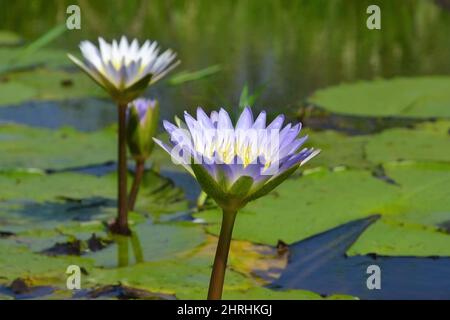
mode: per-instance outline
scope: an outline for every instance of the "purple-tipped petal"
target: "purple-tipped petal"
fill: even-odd
[[[251,128],[253,124],[253,115],[250,108],[248,107],[246,107],[239,118],[237,123],[236,125],[236,129],[239,130],[246,130]]]
[[[266,129],[269,131],[270,130],[278,130],[282,127],[285,117],[284,115],[279,115],[273,120],[271,124],[268,125]]]

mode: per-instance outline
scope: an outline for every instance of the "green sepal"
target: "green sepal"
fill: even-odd
[[[242,199],[246,197],[253,184],[254,180],[249,176],[241,176],[231,187],[229,191],[230,195]]]
[[[219,205],[225,203],[226,203],[228,197],[225,192],[209,173],[202,165],[193,163],[192,162],[191,167],[196,178],[204,192],[205,192],[215,200]]]
[[[152,76],[152,74],[148,74],[133,84],[129,87],[122,91],[117,91],[117,95],[112,97],[117,101],[117,102],[123,104],[127,104],[132,101],[140,95],[141,95],[143,91],[147,88],[151,80]]]
[[[291,175],[292,175],[299,166],[299,164],[296,164],[279,175],[274,177],[269,180],[259,188],[257,188],[255,192],[251,193],[246,199],[247,202],[255,200],[269,193],[285,180]]]

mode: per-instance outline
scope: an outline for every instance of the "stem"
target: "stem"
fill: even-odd
[[[141,244],[138,236],[136,232],[133,232],[131,236],[131,243],[133,251],[135,258],[136,263],[140,263],[144,262],[144,258]]]
[[[129,265],[129,241],[128,237],[125,237],[120,235],[115,237],[115,240],[117,244],[118,268],[119,267],[125,267]]]
[[[141,160],[137,160],[136,162],[134,179],[133,182],[128,201],[128,208],[130,211],[134,210],[135,205],[140,186],[145,169],[145,162]]]
[[[232,237],[232,233],[236,215],[238,211],[232,210],[225,210],[224,208],[221,228],[218,245],[216,251],[210,282],[208,294],[208,300],[220,300],[222,296],[225,274],[229,250]]]
[[[128,225],[128,215],[127,192],[127,163],[126,154],[127,150],[126,135],[126,112],[127,104],[118,104],[118,120],[119,124],[118,141],[118,216],[114,224],[111,229],[115,233],[125,235],[129,235],[130,231]]]

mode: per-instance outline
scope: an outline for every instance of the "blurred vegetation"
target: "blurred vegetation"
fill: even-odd
[[[230,1],[210,1],[156,0],[148,1],[124,0],[112,1],[60,0],[14,1],[0,0],[1,7],[5,9],[0,12],[0,29],[14,30],[29,40],[35,39],[66,19],[65,10],[69,4],[77,3],[81,6],[82,26],[81,31],[71,31],[57,41],[57,45],[74,51],[79,41],[86,38],[93,40],[98,36],[110,38],[124,34],[144,38],[157,39],[163,47],[171,47],[178,51],[182,64],[179,70],[199,70],[219,63],[223,69],[221,74],[201,83],[191,83],[177,89],[176,96],[170,103],[178,109],[202,105],[207,107],[228,103],[238,104],[240,92],[246,82],[252,89],[268,82],[268,87],[256,107],[284,107],[297,103],[318,88],[344,81],[382,77],[440,74],[448,74],[450,70],[450,45],[447,32],[450,26],[450,15],[448,10],[432,1],[415,0],[395,1],[366,0]],[[369,4],[377,4],[381,7],[382,31],[368,30],[366,26],[366,9]]]

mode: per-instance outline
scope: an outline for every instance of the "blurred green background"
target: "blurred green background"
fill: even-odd
[[[82,39],[96,40],[99,35],[111,40],[123,34],[143,40],[148,38],[157,40],[163,48],[172,48],[178,52],[183,64],[175,71],[189,70],[193,71],[220,64],[221,72],[202,81],[188,83],[180,87],[166,89],[161,84],[152,95],[164,96],[163,104],[174,113],[186,109],[190,110],[198,105],[212,107],[237,104],[242,87],[247,83],[251,91],[265,88],[256,104],[257,108],[284,110],[295,106],[318,88],[346,81],[383,77],[446,74],[450,73],[450,42],[448,38],[450,27],[450,12],[445,0],[438,1],[418,0],[390,1],[370,0],[286,0],[274,1],[262,0],[220,1],[198,0],[194,1],[166,0],[139,1],[133,0],[61,1],[53,0],[15,1],[1,0],[0,29],[14,30],[28,40],[35,39],[66,19],[66,9],[69,4],[77,4],[81,7],[82,29],[67,32],[52,45],[72,51],[77,51],[77,45]],[[367,30],[366,25],[366,9],[371,3],[381,6],[382,30]]]

